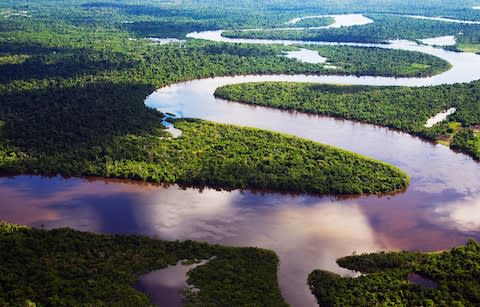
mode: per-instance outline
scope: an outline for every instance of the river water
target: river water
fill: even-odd
[[[315,302],[306,285],[307,274],[318,267],[343,274],[350,273],[336,266],[335,259],[356,252],[370,252],[381,250],[417,249],[427,251],[450,248],[472,238],[480,239],[480,169],[477,163],[465,155],[455,153],[444,146],[431,144],[406,134],[376,126],[318,116],[245,105],[216,99],[212,94],[217,87],[228,84],[257,81],[292,81],[352,84],[421,86],[470,81],[480,79],[480,56],[468,53],[455,53],[402,41],[379,47],[419,51],[438,56],[449,61],[453,67],[448,72],[428,78],[403,78],[293,75],[221,77],[180,83],[155,91],[145,101],[147,106],[173,113],[180,117],[194,117],[225,123],[257,127],[291,134],[361,153],[393,164],[406,171],[411,177],[411,185],[405,192],[394,195],[342,198],[295,195],[256,191],[219,191],[212,189],[183,189],[175,185],[167,187],[123,180],[84,179],[74,178],[69,179],[21,176],[0,179],[0,216],[6,221],[47,228],[69,226],[77,229],[106,233],[135,233],[172,240],[190,239],[237,246],[258,246],[274,250],[280,256],[279,279],[284,297],[294,306],[314,306]],[[196,33],[189,36],[227,40],[218,35],[221,31]],[[160,287],[159,293],[166,290]]]

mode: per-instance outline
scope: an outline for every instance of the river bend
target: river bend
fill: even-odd
[[[165,187],[123,180],[85,179],[74,178],[70,179],[21,176],[0,179],[0,214],[6,221],[50,228],[66,226],[84,230],[111,233],[139,233],[160,238],[176,240],[190,239],[230,245],[257,246],[275,250],[280,258],[279,279],[284,296],[293,306],[314,306],[315,302],[306,285],[306,277],[313,269],[320,268],[348,274],[335,264],[335,259],[353,253],[405,249],[433,250],[449,248],[464,242],[470,237],[480,239],[480,167],[471,158],[454,152],[443,146],[429,143],[407,134],[376,126],[325,117],[247,105],[216,99],[212,94],[218,86],[244,82],[280,81],[378,85],[428,86],[448,83],[467,82],[480,79],[480,56],[469,53],[457,53],[404,41],[396,41],[389,44],[346,44],[364,47],[376,47],[418,51],[437,56],[450,62],[453,68],[442,74],[427,78],[391,78],[381,77],[281,75],[221,77],[179,83],[160,89],[149,96],[144,103],[148,106],[183,117],[193,117],[224,123],[261,128],[290,134],[350,150],[394,164],[407,172],[411,177],[411,184],[405,193],[382,196],[368,196],[346,199],[249,191],[219,191],[212,189],[183,189],[176,186]],[[227,42],[273,44],[310,44],[314,42],[231,39],[220,36],[222,31],[190,33],[189,37]]]

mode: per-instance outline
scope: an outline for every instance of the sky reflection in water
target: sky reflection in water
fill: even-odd
[[[47,228],[70,227],[82,230],[109,233],[138,233],[166,239],[191,239],[229,245],[257,246],[275,250],[280,258],[280,282],[284,296],[294,306],[311,306],[315,305],[306,285],[307,276],[313,269],[320,268],[347,274],[335,264],[336,258],[350,254],[383,250],[415,249],[428,251],[449,248],[465,242],[469,238],[480,238],[480,193],[479,189],[480,173],[477,163],[467,156],[453,153],[448,148],[427,143],[403,133],[395,132],[384,128],[323,117],[237,104],[214,98],[212,94],[218,86],[234,83],[268,81],[285,81],[377,85],[400,85],[417,86],[470,81],[480,79],[480,56],[468,53],[455,53],[402,41],[378,47],[425,52],[448,60],[454,67],[447,72],[430,78],[398,78],[342,76],[239,76],[190,81],[170,86],[155,92],[147,98],[146,105],[184,117],[194,117],[220,122],[267,129],[295,135],[360,153],[391,163],[407,171],[411,177],[411,186],[404,194],[380,197],[373,196],[342,200],[327,197],[234,191],[230,192],[212,190],[180,189],[176,186],[164,187],[127,181],[49,178],[22,176],[0,179],[0,217],[5,221]],[[294,43],[298,42],[231,39],[221,37],[221,30],[190,34],[193,37],[222,41],[260,43]]]
[[[89,231],[112,233],[138,233],[170,240],[189,239],[239,246],[257,246],[275,250],[280,258],[280,282],[285,296],[294,304],[306,306],[315,304],[305,284],[306,277],[313,269],[322,268],[345,274],[335,263],[336,258],[356,252],[407,249],[434,250],[452,247],[472,237],[479,237],[478,212],[480,208],[480,197],[461,197],[454,193],[438,195],[421,192],[408,192],[394,197],[364,197],[342,200],[329,197],[317,197],[305,195],[285,195],[273,193],[255,193],[247,191],[218,191],[211,189],[181,189],[177,186],[166,187],[122,181],[49,178],[20,176],[0,179],[0,215],[6,221],[50,228],[66,226]]]

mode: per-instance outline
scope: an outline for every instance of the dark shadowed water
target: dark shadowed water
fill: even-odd
[[[401,79],[378,77],[329,76],[247,76],[225,77],[180,83],[159,90],[147,98],[146,105],[184,117],[194,117],[226,123],[257,127],[291,134],[361,153],[393,164],[405,170],[411,177],[411,184],[405,193],[381,197],[371,196],[348,199],[247,191],[219,191],[211,189],[182,189],[177,186],[164,187],[129,181],[73,178],[69,179],[21,176],[10,178],[0,178],[0,215],[2,220],[39,227],[53,228],[66,226],[78,229],[106,233],[136,233],[166,239],[177,240],[190,239],[237,246],[257,246],[275,250],[280,257],[279,280],[285,298],[294,306],[314,306],[315,302],[306,285],[307,275],[314,269],[321,268],[344,274],[350,273],[336,266],[335,259],[353,253],[406,249],[430,251],[450,248],[472,238],[480,238],[480,169],[477,163],[465,155],[455,153],[440,145],[434,145],[408,135],[375,126],[323,117],[243,105],[213,98],[213,92],[218,86],[235,83],[258,81],[300,81],[351,84],[416,86],[469,81],[480,79],[480,56],[467,53],[455,53],[407,42],[396,42],[385,47],[421,51],[447,59],[454,66],[449,72],[429,78]],[[159,276],[150,279],[158,293],[154,297],[162,297],[178,289],[162,285],[170,278]],[[205,38],[219,33],[200,34]]]
[[[158,306],[178,306],[182,305],[183,298],[178,289],[190,289],[190,291],[199,291],[193,286],[189,286],[186,282],[186,276],[188,271],[202,265],[206,264],[210,260],[205,260],[198,263],[190,265],[186,265],[182,264],[182,260],[173,266],[169,266],[163,269],[149,273],[140,277],[140,279],[135,287],[140,291],[147,293]]]
[[[380,198],[374,196],[343,200],[327,197],[317,197],[305,195],[284,195],[276,193],[256,193],[249,191],[218,191],[210,189],[181,189],[175,185],[167,188],[127,181],[51,178],[21,176],[0,179],[0,216],[6,221],[47,228],[66,227],[105,233],[137,233],[165,239],[190,239],[230,245],[259,246],[275,250],[280,258],[280,281],[284,295],[294,306],[306,306],[315,304],[306,286],[306,277],[313,269],[322,268],[341,273],[348,273],[335,265],[336,258],[356,252],[370,252],[380,250],[416,249],[429,251],[450,248],[471,238],[480,238],[480,200],[477,193],[471,192],[460,187],[435,191],[412,188],[400,195]],[[170,278],[150,278],[151,284],[158,285],[155,296],[160,298],[178,290],[174,287],[163,286]]]

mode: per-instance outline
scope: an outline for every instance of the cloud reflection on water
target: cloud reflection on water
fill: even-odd
[[[447,203],[434,209],[436,216],[432,217],[435,223],[442,224],[455,230],[478,235],[480,232],[480,195],[473,197],[469,197],[461,201],[456,201],[449,203]]]
[[[306,285],[306,278],[311,271],[317,268],[322,268],[343,274],[350,273],[338,267],[335,262],[336,258],[356,252],[372,252],[385,247],[378,244],[373,230],[365,214],[355,202],[343,205],[330,201],[326,198],[316,198],[305,196],[284,196],[281,201],[274,204],[262,202],[271,195],[264,196],[236,191],[230,192],[223,192],[207,189],[200,193],[191,189],[184,191],[179,201],[176,189],[162,189],[152,194],[137,213],[137,221],[151,228],[143,230],[156,236],[171,239],[191,239],[231,245],[248,246],[256,246],[275,250],[280,258],[280,283],[287,300],[302,306],[314,306],[315,303]],[[312,203],[312,199],[316,199],[318,203]]]
[[[470,236],[479,237],[480,197],[472,192],[465,194],[462,189],[446,189],[441,192],[429,193],[412,189],[398,195],[379,198],[375,196],[344,199],[273,193],[256,193],[248,191],[219,191],[212,189],[182,189],[175,185],[168,187],[122,181],[71,179],[20,176],[12,179],[0,178],[0,214],[6,221],[36,226],[44,225],[49,228],[66,226],[82,230],[109,233],[137,233],[165,239],[178,240],[190,239],[237,246],[256,246],[275,250],[280,258],[279,280],[284,294],[290,303],[301,306],[313,306],[314,302],[305,283],[308,273],[317,268],[326,269],[342,274],[349,273],[336,265],[335,260],[339,257],[356,253],[390,250],[410,249],[433,250],[449,248],[462,243]]]

